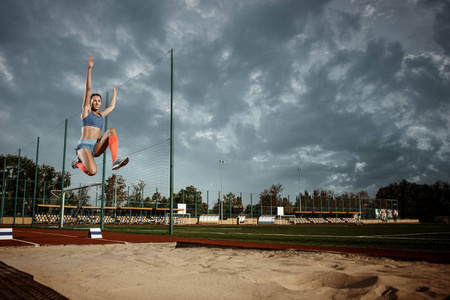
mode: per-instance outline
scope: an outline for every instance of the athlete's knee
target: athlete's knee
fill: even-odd
[[[108,130],[110,135],[116,135],[116,131],[115,128],[111,128]]]
[[[86,174],[90,176],[93,176],[97,174],[97,170],[96,166],[93,166],[89,168],[86,168]]]

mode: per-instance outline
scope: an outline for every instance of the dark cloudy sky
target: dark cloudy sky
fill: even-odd
[[[299,1],[232,0],[214,1],[198,0],[170,1],[0,0],[0,154],[16,153],[18,149],[80,111],[84,89],[88,54],[94,55],[93,89],[125,82],[173,48],[175,53],[175,190],[191,184],[201,189],[220,190],[220,160],[226,161],[223,167],[223,191],[258,193],[276,183],[281,183],[288,194],[297,194],[299,189],[297,168],[301,168],[301,190],[330,189],[339,193],[364,188],[373,198],[378,188],[404,179],[419,183],[432,183],[438,180],[449,182],[450,66],[450,1],[389,0],[361,1]]]

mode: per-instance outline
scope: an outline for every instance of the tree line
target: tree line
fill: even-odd
[[[427,222],[434,221],[434,216],[450,216],[450,184],[438,181],[433,184],[421,184],[413,183],[403,180],[399,183],[394,183],[379,189],[376,195],[377,198],[390,199],[394,199],[398,200],[400,218],[407,218],[418,219],[423,222]]]
[[[44,164],[36,166],[33,160],[21,156],[19,169],[17,155],[0,155],[0,179],[2,198],[6,199],[4,210],[10,212],[14,203],[11,199],[19,198],[24,200],[23,204],[27,211],[31,211],[34,192],[34,181],[37,173],[36,188],[36,199],[46,199],[46,204],[59,204],[59,197],[52,191],[61,190],[62,172],[56,171],[54,167]],[[375,197],[379,199],[394,199],[398,201],[398,210],[401,218],[417,218],[423,221],[432,221],[436,215],[450,215],[450,187],[448,183],[438,182],[431,185],[411,183],[404,180],[399,183],[394,183],[379,189]],[[175,209],[178,203],[187,203],[187,212],[197,216],[208,213],[208,204],[213,207],[209,212],[222,214],[226,217],[242,213],[249,214],[251,210],[258,212],[263,207],[295,207],[298,199],[291,199],[281,196],[283,189],[282,184],[278,183],[261,192],[253,205],[243,206],[242,198],[232,193],[223,195],[221,204],[218,197],[211,195],[211,203],[206,203],[202,192],[191,185],[173,194]],[[122,176],[114,174],[105,181],[105,206],[158,207],[169,207],[169,199],[156,190],[151,195],[144,198],[144,194],[147,187],[143,181],[128,186]],[[311,193],[305,191],[303,195],[306,199],[315,199],[319,197],[326,199],[333,199],[340,205],[346,199],[354,199],[369,200],[368,191],[349,192],[338,194],[331,190],[315,190]],[[66,205],[90,205],[93,199],[87,193],[87,188],[73,192],[67,192],[66,197]],[[71,186],[71,175],[68,171],[64,173],[64,188]],[[17,186],[17,176],[19,176],[19,183]]]

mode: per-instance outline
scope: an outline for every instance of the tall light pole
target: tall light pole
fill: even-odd
[[[301,212],[301,193],[300,180],[300,176],[301,168],[297,168],[298,173],[299,189],[299,207]]]
[[[220,205],[220,209],[221,219],[223,223],[223,192],[223,165],[225,162],[224,160],[220,160],[219,162],[221,165],[221,196],[219,200]]]

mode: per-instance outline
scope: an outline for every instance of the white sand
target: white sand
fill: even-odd
[[[176,248],[174,243],[156,244],[143,243],[123,245],[84,245],[8,248],[0,247],[0,261],[33,275],[35,280],[52,288],[71,299],[276,299],[443,299],[450,295],[450,266],[443,264],[433,264],[425,262],[399,261],[382,258],[325,253],[286,251],[241,250],[210,248]]]

